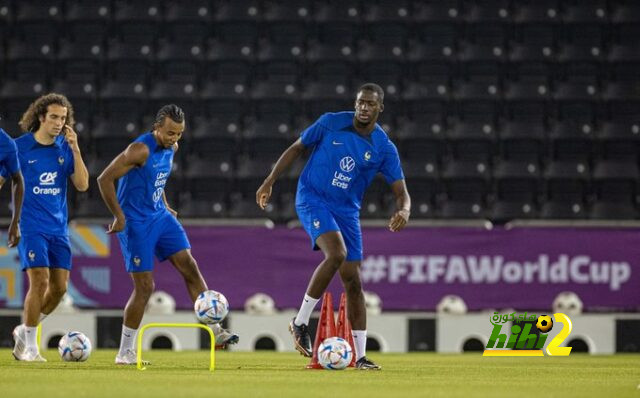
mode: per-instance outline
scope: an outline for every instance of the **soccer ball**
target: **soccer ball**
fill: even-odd
[[[196,316],[200,322],[207,324],[215,324],[223,321],[223,320],[227,315],[229,311],[229,305],[225,296],[221,293],[212,290],[208,290],[201,293],[197,298],[194,304],[194,309]]]
[[[582,313],[583,303],[579,297],[576,293],[572,292],[565,291],[558,294],[554,300],[552,306],[554,313],[564,313],[568,315],[578,315]]]
[[[245,310],[248,314],[257,315],[271,315],[275,313],[275,303],[273,299],[268,295],[264,293],[256,293],[247,299],[245,303]]]
[[[72,331],[63,335],[58,344],[58,350],[62,360],[65,361],[69,361],[82,362],[87,360],[91,354],[92,348],[91,342],[83,333],[76,331]]]
[[[551,316],[546,315],[542,315],[538,317],[536,324],[537,329],[542,333],[547,333],[552,330],[553,325],[553,321],[551,317]]]
[[[339,337],[329,337],[322,342],[318,348],[318,352],[317,352],[319,364],[325,369],[332,370],[341,370],[346,368],[351,363],[353,356],[353,352],[351,347],[347,341]]]
[[[436,308],[438,313],[442,314],[446,314],[461,315],[467,313],[467,307],[464,301],[461,297],[454,295],[446,295],[441,299]]]

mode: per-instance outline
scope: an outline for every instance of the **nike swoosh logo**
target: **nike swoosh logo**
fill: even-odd
[[[28,160],[28,163],[31,164],[37,162],[37,160]]]
[[[343,145],[343,143],[334,141],[332,141],[333,145]]]
[[[131,335],[123,334],[124,336],[128,338],[132,336]]]

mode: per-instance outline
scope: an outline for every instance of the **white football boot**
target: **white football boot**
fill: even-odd
[[[230,344],[237,344],[239,340],[239,336],[233,333],[232,333],[225,329],[219,324],[214,324],[210,326],[214,334],[215,338],[215,342],[216,348],[222,348]]]
[[[37,348],[26,348],[21,354],[16,357],[17,360],[31,362],[47,362],[47,360],[41,356]]]
[[[127,349],[124,355],[122,356],[118,353],[115,359],[115,363],[119,365],[137,365],[137,352],[132,349]],[[142,365],[150,365],[150,361],[142,360]]]
[[[19,325],[14,328],[12,333],[14,341],[14,348],[12,353],[15,359],[18,360],[23,356],[26,348],[26,343],[24,337],[24,332],[23,325]]]

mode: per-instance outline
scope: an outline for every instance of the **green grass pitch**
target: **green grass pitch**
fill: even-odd
[[[47,398],[110,397],[118,398],[131,397],[192,397],[294,397],[299,398],[326,397],[487,397],[540,396],[545,398],[560,397],[640,397],[640,355],[593,356],[574,354],[568,357],[514,358],[484,358],[479,354],[449,355],[429,353],[393,354],[371,353],[370,357],[383,366],[381,372],[305,370],[307,359],[293,353],[253,352],[217,352],[215,373],[208,372],[208,351],[173,352],[164,350],[146,351],[144,357],[153,363],[143,372],[132,366],[117,366],[113,363],[115,354],[114,350],[96,350],[86,363],[65,363],[60,360],[56,350],[48,350],[42,354],[50,361],[46,363],[24,363],[13,360],[9,349],[1,349],[0,354],[0,396],[4,398],[25,397]]]

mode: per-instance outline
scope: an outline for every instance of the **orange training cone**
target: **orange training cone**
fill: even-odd
[[[332,296],[330,292],[324,292],[323,297],[320,318],[319,317],[313,348],[313,353],[311,361],[306,367],[308,369],[322,369],[322,366],[318,362],[317,352],[320,344],[325,338],[336,336],[336,326],[334,316]]]
[[[346,299],[346,294],[342,293],[341,295],[339,307],[338,317],[336,329],[337,329],[337,336],[342,338],[348,342],[351,347],[353,352],[352,360],[348,367],[355,367],[356,358],[351,326],[347,316]]]

